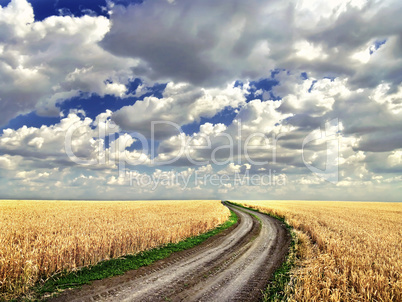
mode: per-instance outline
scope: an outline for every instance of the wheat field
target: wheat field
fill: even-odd
[[[97,263],[102,260],[118,257],[127,254],[133,254],[169,243],[176,243],[188,237],[198,235],[216,227],[226,221],[231,212],[218,201],[65,201],[24,201],[12,200],[0,202],[0,300],[15,297],[24,292],[41,278],[45,278],[65,269],[70,270]]]
[[[299,201],[244,201],[239,203],[266,212],[284,217],[287,223],[294,227],[297,235],[297,253],[299,258],[296,262],[296,268],[291,272],[292,276],[291,282],[286,291],[290,301],[402,301],[402,203],[341,202]]]

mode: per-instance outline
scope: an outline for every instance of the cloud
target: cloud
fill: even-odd
[[[265,7],[261,10],[261,2],[253,0],[248,2],[236,1],[218,3],[214,1],[194,1],[190,2],[179,0],[172,3],[162,0],[157,1],[147,1],[139,5],[130,5],[126,8],[116,5],[111,16],[112,27],[101,44],[106,49],[116,55],[141,59],[141,66],[134,69],[136,73],[154,80],[169,80],[177,82],[189,82],[195,85],[204,86],[214,86],[234,81],[240,78],[256,78],[264,76],[274,65],[273,59],[269,55],[280,42],[284,42],[285,38],[277,34],[278,27],[285,31],[289,28],[288,21],[288,4],[278,1],[265,2]],[[273,57],[279,53],[274,51]]]
[[[57,124],[50,126],[42,126],[38,128],[24,126],[16,130],[10,129],[5,129],[0,137],[0,154],[4,154],[0,162],[7,169],[14,166],[10,158],[17,158],[20,163],[24,163],[32,168],[79,167],[84,169],[103,170],[117,169],[120,161],[133,165],[150,165],[150,158],[141,151],[127,149],[137,140],[126,133],[117,134],[119,128],[110,121],[111,111],[100,114],[94,121],[88,117],[82,118],[75,113],[71,113]],[[109,141],[109,145],[107,148],[104,141],[107,136]]]
[[[325,2],[312,0],[288,1],[234,0],[219,2],[208,0],[156,0],[126,6],[108,4],[109,18],[100,16],[54,16],[35,22],[32,7],[26,0],[12,0],[8,6],[0,8],[0,119],[3,124],[17,115],[35,110],[42,115],[58,115],[57,104],[72,97],[98,95],[113,95],[117,100],[125,98],[124,106],[115,111],[107,110],[95,117],[76,107],[56,125],[4,130],[0,137],[0,189],[12,196],[23,190],[22,196],[49,196],[45,192],[57,191],[57,196],[125,198],[132,191],[137,198],[197,197],[248,198],[284,198],[381,199],[398,200],[400,192],[402,125],[402,39],[401,2],[388,0],[380,1],[346,0]],[[286,187],[223,184],[218,186],[199,184],[183,189],[176,184],[165,184],[152,191],[152,186],[131,187],[124,171],[138,169],[133,175],[152,179],[186,177],[192,173],[224,175],[244,174],[259,175],[274,173],[286,183]],[[325,139],[325,123],[339,119],[339,130],[334,137],[339,139],[339,181],[337,185],[329,184],[307,169],[309,165],[323,170],[331,153]],[[277,84],[271,88],[253,87],[252,79],[262,83],[266,78]],[[140,78],[141,84],[135,92],[129,91],[127,83],[134,78]],[[65,139],[72,133],[71,148],[75,161],[66,154]],[[157,93],[148,88],[157,83],[167,84],[164,92]],[[179,127],[196,124],[196,133],[183,133]],[[143,152],[144,143],[156,145],[156,154]],[[223,124],[215,118],[226,110],[232,113]],[[303,145],[308,136],[318,139]],[[152,124],[158,123],[152,137]]]
[[[317,1],[269,1],[253,0],[245,2],[234,0],[223,3],[201,0],[191,1],[177,0],[173,4],[163,0],[147,1],[140,5],[130,5],[126,7],[116,5],[111,16],[112,26],[101,43],[103,47],[115,55],[134,58],[141,61],[140,65],[134,69],[137,74],[155,80],[182,82],[188,82],[200,86],[215,86],[225,84],[238,79],[246,80],[263,78],[270,70],[283,68],[293,70],[307,71],[316,78],[328,76],[339,77],[350,77],[350,84],[361,87],[376,87],[383,79],[395,85],[401,82],[400,33],[402,26],[399,16],[402,11],[402,5],[397,1],[339,1],[328,3]],[[370,55],[376,42],[385,39],[386,43]],[[356,60],[356,55],[361,53],[366,52],[364,60]]]
[[[151,137],[151,130],[154,129],[153,135],[156,140],[165,139],[174,135],[180,131],[176,125],[181,126],[195,122],[199,122],[201,117],[210,118],[226,108],[237,108],[245,104],[247,90],[229,85],[224,89],[215,89],[217,88],[206,89],[193,86],[189,84],[182,83],[176,84],[171,82],[167,84],[161,99],[153,96],[147,97],[141,101],[137,101],[134,105],[126,106],[113,113],[112,120],[123,129],[127,131],[136,131],[149,138]],[[154,121],[154,126],[151,125]],[[170,122],[175,124],[168,124]]]
[[[3,125],[12,118],[20,114],[30,112],[34,110],[43,115],[59,115],[55,104],[80,94],[80,92],[91,94],[124,96],[126,89],[124,85],[132,75],[130,68],[136,65],[134,60],[118,58],[103,50],[98,44],[109,30],[111,22],[105,17],[101,16],[97,17],[83,16],[79,18],[68,16],[51,16],[42,21],[34,21],[34,14],[31,4],[24,0],[13,0],[5,7],[0,7],[0,120]]]

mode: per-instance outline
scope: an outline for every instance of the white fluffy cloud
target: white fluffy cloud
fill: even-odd
[[[17,130],[5,129],[0,137],[0,153],[5,155],[0,157],[0,163],[6,170],[16,166],[15,159],[21,167],[24,166],[34,169],[39,167],[44,168],[62,168],[76,166],[83,169],[104,170],[118,169],[120,161],[132,165],[150,165],[150,158],[141,150],[128,150],[137,140],[124,132],[117,135],[120,129],[110,121],[110,111],[98,116],[94,121],[89,118],[82,118],[75,113],[71,113],[57,124],[50,126],[43,126],[39,128],[25,126]],[[105,137],[109,138],[109,146],[105,146]]]
[[[50,115],[59,115],[55,104],[83,93],[95,93],[101,95],[109,94],[123,97],[126,91],[125,84],[132,75],[130,68],[136,65],[135,60],[118,58],[103,50],[98,44],[110,28],[110,21],[102,16],[97,17],[87,16],[80,17],[62,16],[52,16],[42,21],[34,21],[34,13],[31,5],[25,0],[13,0],[5,7],[0,7],[0,124],[5,124],[13,117],[36,110],[39,114]]]
[[[182,83],[177,84],[170,82],[164,91],[161,99],[153,96],[147,97],[142,101],[138,101],[133,105],[124,107],[113,114],[112,120],[124,130],[140,132],[147,137],[151,137],[152,122],[159,122],[154,127],[154,136],[156,139],[167,138],[177,133],[178,129],[174,126],[163,122],[172,122],[179,126],[195,122],[199,122],[201,117],[210,118],[214,116],[219,112],[226,108],[237,108],[245,104],[247,90],[242,88],[229,85],[224,89],[205,89]]]

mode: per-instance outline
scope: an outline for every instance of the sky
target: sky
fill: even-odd
[[[402,14],[402,2],[397,0],[349,0],[329,1],[307,0],[224,0],[86,0],[0,0],[0,198],[9,199],[266,199],[402,201]]]

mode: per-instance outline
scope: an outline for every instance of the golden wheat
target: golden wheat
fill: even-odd
[[[171,242],[175,243],[188,237],[198,235],[215,227],[227,220],[230,214],[228,209],[222,206],[219,201],[138,201],[132,202],[102,201],[0,201],[0,300],[16,296],[24,292],[40,278],[45,278],[64,269],[70,270],[97,263],[102,260],[118,257],[127,254],[133,254]]]
[[[286,222],[295,228],[299,243],[298,248],[299,259],[296,268],[292,272],[292,280],[287,289],[289,301],[402,301],[402,203],[324,202],[290,201],[243,201],[244,205],[277,215],[285,218]]]

